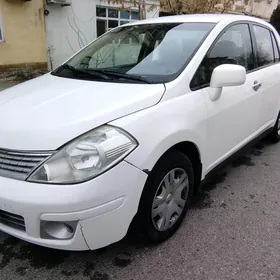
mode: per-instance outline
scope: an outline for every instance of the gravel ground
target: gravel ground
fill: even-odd
[[[0,233],[0,271],[1,279],[77,279],[106,280],[110,279],[133,280],[157,280],[178,279],[203,280],[252,279],[261,280],[280,279],[280,215],[279,211],[280,197],[280,159],[280,145],[271,145],[265,142],[261,142],[246,154],[232,162],[229,166],[219,172],[212,181],[207,184],[199,195],[181,227],[174,237],[163,244],[156,246],[152,246],[127,238],[120,242],[103,249],[91,252],[66,252],[43,248],[23,242]]]

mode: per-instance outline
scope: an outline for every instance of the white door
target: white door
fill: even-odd
[[[259,85],[255,89],[261,98],[261,107],[258,125],[261,130],[264,130],[274,125],[278,114],[280,109],[279,107],[280,95],[280,73],[279,52],[279,48],[276,42],[274,34],[270,30],[263,26],[257,25],[253,25],[253,31],[255,40],[256,48],[257,72],[258,76],[255,83]]]
[[[197,71],[194,77],[191,85],[201,86],[204,93],[208,116],[207,123],[207,139],[205,139],[205,151],[206,155],[205,172],[209,171],[234,152],[250,139],[257,128],[260,108],[261,104],[260,96],[253,89],[253,85],[256,77],[256,73],[252,71],[254,67],[253,51],[251,41],[251,36],[249,30],[249,25],[245,23],[237,23],[226,30],[208,52]],[[213,102],[210,97],[211,88],[209,86],[212,73],[215,67],[219,65],[228,63],[241,65],[245,67],[247,71],[247,77],[244,85],[235,87],[227,87],[223,88],[220,98]]]

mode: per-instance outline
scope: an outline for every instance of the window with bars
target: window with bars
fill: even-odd
[[[115,8],[109,7],[103,7],[97,6],[96,9],[96,19],[97,37],[101,36],[103,34],[111,29],[124,24],[138,20],[139,20],[139,15],[138,11],[136,11],[120,10]]]

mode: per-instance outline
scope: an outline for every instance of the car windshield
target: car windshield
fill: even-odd
[[[171,81],[177,77],[183,70],[192,57],[196,50],[208,34],[215,24],[212,23],[157,23],[153,24],[143,24],[118,27],[100,37],[69,60],[69,61],[51,73],[54,75],[71,78],[120,82],[155,83],[163,83]]]

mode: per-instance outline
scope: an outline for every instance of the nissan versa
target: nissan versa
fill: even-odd
[[[188,15],[146,20],[117,27],[97,39],[52,72],[4,91],[0,95],[0,230],[18,238],[47,247],[70,250],[82,250],[95,249],[106,246],[123,238],[133,222],[142,233],[157,243],[164,241],[177,230],[183,219],[196,189],[212,170],[254,139],[267,134],[274,141],[280,140],[280,74],[279,53],[280,37],[272,26],[259,19],[237,15]]]

